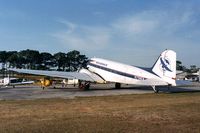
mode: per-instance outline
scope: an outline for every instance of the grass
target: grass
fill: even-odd
[[[49,99],[31,100],[9,101],[0,101],[0,132],[49,132],[47,133],[56,132],[109,132],[107,133],[114,132],[127,132],[125,133],[134,132],[170,132],[174,133],[181,132],[200,132],[200,93],[180,93],[176,94],[155,94],[133,95],[110,96],[100,97],[90,97],[70,99]]]

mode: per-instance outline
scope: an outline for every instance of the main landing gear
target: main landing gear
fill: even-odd
[[[90,82],[82,82],[84,81],[81,82],[80,80],[79,85],[79,89],[82,90],[89,90],[90,86]]]
[[[115,89],[120,89],[121,88],[121,84],[119,83],[115,83]]]

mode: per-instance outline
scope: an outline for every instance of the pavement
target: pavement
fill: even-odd
[[[29,85],[15,86],[17,87],[13,88],[10,86],[6,87],[4,86],[0,88],[0,100],[23,100],[25,99],[30,100],[35,99],[54,98],[58,98],[71,99],[77,97],[101,96],[119,95],[130,94],[141,94],[154,93],[153,89],[150,87],[143,87],[133,86],[123,85],[121,89],[116,89],[114,88],[114,84],[108,84],[100,85],[102,84],[99,84],[95,85],[91,85],[90,90],[86,91],[82,91],[77,88],[79,87],[75,87],[71,85],[70,85],[65,88],[63,88],[59,85],[54,88],[53,87],[45,88],[44,91],[41,87],[34,85]],[[200,92],[200,83],[194,83],[193,85],[187,86],[177,87],[173,87],[169,89],[166,87],[159,87],[159,93],[171,93],[192,92]]]

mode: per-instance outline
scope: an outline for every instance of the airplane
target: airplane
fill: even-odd
[[[33,81],[27,81],[23,79],[15,78],[10,78],[8,75],[8,77],[1,79],[0,80],[0,86],[7,86],[5,87],[9,86],[13,86],[14,89],[16,85],[23,85],[28,84],[32,84],[35,82]]]
[[[23,78],[34,80],[36,84],[41,86],[42,89],[43,87],[43,89],[50,86],[53,86],[53,88],[57,88],[56,87],[57,84],[61,84],[63,88],[64,87],[67,87],[69,85],[73,85],[75,87],[77,84],[78,86],[78,79],[67,79],[59,78],[44,76],[39,75],[23,74],[17,74],[16,77],[18,78],[25,79]]]
[[[122,83],[123,84],[129,84],[143,86],[151,86],[155,93],[159,91],[156,86],[176,86],[176,52],[172,50],[164,50],[158,58],[154,65],[150,68],[148,68],[138,67],[121,63],[105,59],[97,58],[92,58],[88,61],[87,68],[83,68],[76,72],[65,72],[51,71],[35,70],[21,69],[9,68],[9,70],[14,71],[19,73],[23,73],[36,75],[40,75],[52,77],[56,77],[66,79],[78,79],[79,83],[79,88],[85,90],[89,89],[90,85],[90,83],[115,83],[115,88],[120,88]]]

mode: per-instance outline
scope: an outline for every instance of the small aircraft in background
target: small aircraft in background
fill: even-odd
[[[0,79],[0,86],[7,86],[5,87],[10,86],[12,86],[14,89],[16,85],[21,85],[32,84],[35,82],[33,81],[28,81],[24,79],[15,78],[5,77],[7,78]]]
[[[91,58],[88,63],[87,68],[87,69],[83,68],[81,69],[77,72],[67,72],[49,71],[37,70],[19,69],[9,68],[8,70],[14,71],[20,73],[30,74],[37,75],[41,75],[51,77],[67,79],[72,80],[78,80],[79,88],[84,90],[89,89],[90,85],[90,83],[115,83],[115,88],[120,88],[122,83],[123,84],[130,84],[142,86],[151,86],[156,94],[159,90],[155,87],[158,86],[176,86],[176,54],[174,51],[170,50],[164,50],[158,58],[154,65],[150,68],[136,67],[131,65],[127,65],[122,63],[117,62],[99,58]]]
[[[71,85],[75,86],[78,85],[78,79],[66,79],[53,77],[37,75],[27,74],[21,74],[19,73],[15,75],[16,78],[23,79],[29,79],[36,82],[34,83],[39,86],[44,89],[44,88],[48,87],[52,86],[50,87],[56,88],[57,85],[62,85],[62,87],[68,87],[66,86]]]
[[[43,89],[46,87],[53,86],[53,88],[57,88],[56,87],[57,84],[61,84],[63,88],[64,87],[67,87],[69,85],[73,85],[74,87],[79,84],[79,80],[77,79],[58,79],[46,77],[42,78],[39,80],[39,83]]]

